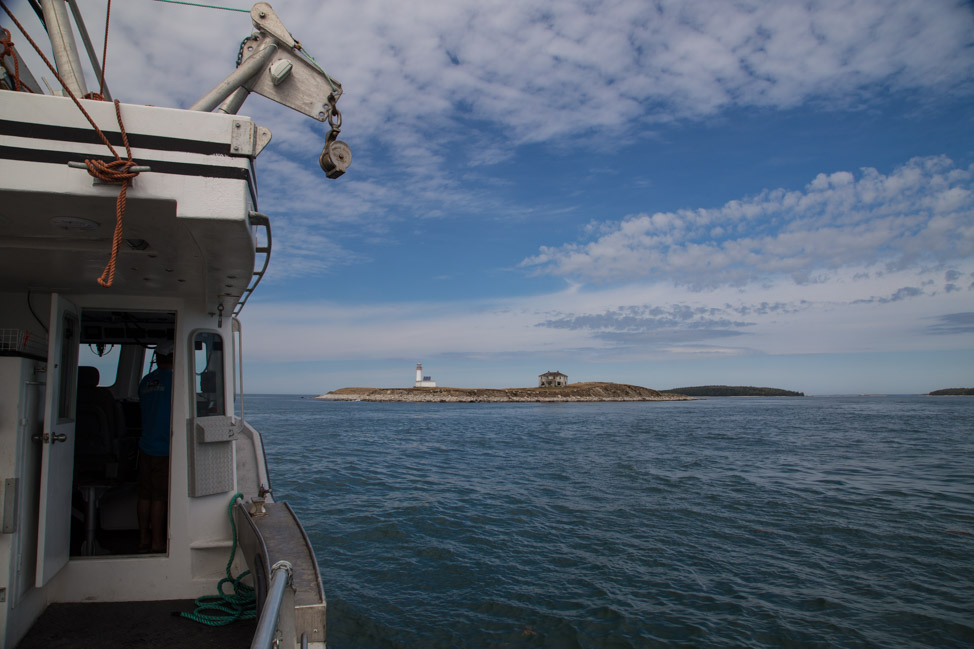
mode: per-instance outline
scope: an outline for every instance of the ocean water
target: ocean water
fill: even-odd
[[[299,514],[316,549],[329,606],[328,639],[331,649],[470,647],[667,648],[716,647],[974,648],[974,398],[889,397],[735,398],[688,402],[545,404],[390,404],[321,402],[299,397],[247,396],[246,417],[263,434],[276,497],[287,499]]]

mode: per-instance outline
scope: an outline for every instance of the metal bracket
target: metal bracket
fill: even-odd
[[[254,157],[260,154],[272,139],[272,134],[269,128],[259,126],[248,120],[237,119],[233,121],[231,128],[231,155]]]
[[[227,442],[235,440],[242,426],[234,417],[228,416],[209,416],[205,417],[200,417],[196,419],[197,438],[200,443],[210,443]]]
[[[286,29],[269,4],[261,2],[253,6],[251,13],[254,26],[261,34],[242,49],[241,66],[251,57],[264,48],[260,46],[261,40],[270,39],[279,47],[272,57],[273,61],[243,83],[243,87],[322,122],[326,122],[331,111],[329,96],[333,96],[335,101],[342,95],[342,85],[313,64],[295,49],[298,44]],[[281,77],[271,73],[274,68],[281,70],[288,67],[289,73]]]
[[[250,120],[238,120],[234,119],[231,128],[231,141],[230,145],[231,155],[254,156],[256,127]]]
[[[334,94],[337,98],[341,93],[341,86],[335,81],[336,89],[333,90],[327,79],[304,58],[288,50],[278,50],[275,55],[277,59],[289,62],[292,66],[291,74],[282,82],[276,85],[269,74],[258,74],[244,84],[247,89],[295,110],[321,122],[326,122],[330,111],[328,96]]]
[[[258,156],[270,142],[272,138],[272,133],[269,128],[258,126],[257,128],[256,141],[255,145],[254,156]]]
[[[254,27],[271,35],[289,47],[294,48],[297,43],[285,27],[282,22],[273,10],[270,4],[263,2],[258,2],[252,8],[250,13]]]
[[[151,172],[151,167],[146,165],[136,165],[129,168],[129,171],[137,173],[147,172]],[[71,168],[77,169],[88,170],[86,163],[75,161],[68,161],[67,165]],[[110,183],[93,176],[92,179],[92,185],[116,185],[119,183]],[[134,179],[129,181],[131,187],[134,183]]]

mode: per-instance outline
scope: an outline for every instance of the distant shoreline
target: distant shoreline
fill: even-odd
[[[439,387],[433,388],[343,388],[313,398],[328,401],[405,402],[486,403],[534,402],[538,403],[561,402],[623,402],[646,401],[688,401],[696,398],[680,394],[665,394],[659,391],[639,386],[602,382],[578,383],[558,388],[519,388],[491,389]]]
[[[804,393],[800,392],[768,387],[714,385],[705,385],[703,386],[681,387],[663,391],[665,393],[672,393],[698,397],[805,397]]]
[[[929,393],[929,396],[974,396],[974,388],[949,388],[947,389],[942,389],[933,391]]]

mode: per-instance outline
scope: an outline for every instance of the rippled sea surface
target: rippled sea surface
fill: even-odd
[[[263,434],[276,497],[287,499],[299,514],[316,549],[328,599],[328,638],[331,649],[413,647],[761,647],[974,647],[974,397],[729,398],[693,402],[544,404],[400,404],[336,403],[282,396],[247,396],[247,419]]]

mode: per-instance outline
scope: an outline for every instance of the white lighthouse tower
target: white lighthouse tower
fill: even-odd
[[[421,363],[417,363],[416,370],[416,379],[414,387],[436,387],[436,383],[432,381],[431,376],[423,376]]]

